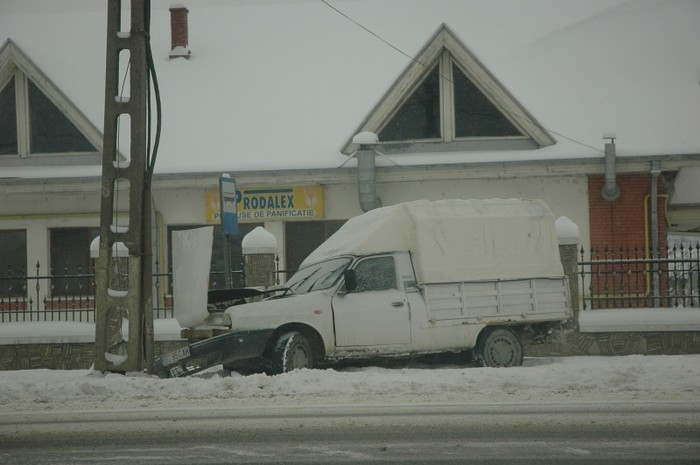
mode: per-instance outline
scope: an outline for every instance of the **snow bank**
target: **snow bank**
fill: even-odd
[[[95,323],[51,321],[42,322],[26,322],[4,323],[0,324],[0,345],[64,343],[95,343]],[[180,340],[180,326],[174,318],[154,320],[154,337],[156,341],[165,341]],[[121,330],[124,337],[128,341],[128,323],[125,319]]]
[[[0,324],[0,345],[28,344],[63,343],[93,343],[95,339],[95,325],[90,323],[53,321],[45,322],[24,322],[4,323]]]
[[[0,372],[0,411],[161,408],[221,408],[311,405],[400,405],[467,403],[539,402],[543,403],[572,401],[595,402],[617,401],[632,402],[695,402],[700,401],[700,355],[662,356],[635,356],[620,357],[527,358],[523,367],[500,369],[447,365],[427,367],[391,369],[376,367],[296,371],[278,376],[254,375],[243,377],[234,372],[230,375],[219,367],[188,378],[162,379],[144,374],[116,375],[84,370],[67,371],[35,370]]]

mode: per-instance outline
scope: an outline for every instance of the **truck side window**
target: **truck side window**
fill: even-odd
[[[383,257],[369,258],[359,262],[355,269],[357,280],[357,287],[355,292],[361,292],[393,289],[397,289],[397,284],[396,273],[393,256],[384,256]]]

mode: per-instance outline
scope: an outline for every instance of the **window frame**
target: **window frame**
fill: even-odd
[[[394,255],[386,255],[375,255],[362,258],[352,265],[352,269],[355,271],[357,279],[357,286],[353,292],[354,293],[374,292],[390,290],[399,290],[399,281],[396,266],[396,261]],[[370,287],[362,287],[360,280],[362,274],[356,272],[357,270],[369,263],[373,262],[376,263],[381,263],[380,261],[390,262],[393,276],[393,285],[389,287],[382,287],[378,288]]]
[[[500,108],[497,103],[491,100],[478,81],[470,79],[469,74],[452,55],[448,50],[444,49],[435,63],[429,67],[425,74],[401,99],[387,116],[377,132],[379,135],[391,123],[399,112],[433,71],[437,66],[439,79],[438,91],[440,123],[439,123],[441,138],[389,140],[380,139],[382,147],[390,151],[392,147],[403,147],[407,144],[455,143],[477,141],[526,141],[530,139],[523,130],[507,109]],[[457,136],[456,115],[455,111],[456,107],[455,97],[453,65],[459,69],[474,85],[501,113],[514,127],[521,135],[501,136]]]
[[[37,92],[41,92],[48,101],[53,104],[56,108],[86,141],[92,145],[94,150],[84,151],[46,152],[32,150],[32,134],[31,111],[29,102],[30,84],[28,76],[19,69],[15,67],[13,71],[8,73],[3,72],[0,81],[0,89],[5,89],[7,85],[12,85],[12,78],[14,78],[16,123],[17,127],[17,153],[1,155],[0,159],[16,157],[23,159],[34,157],[82,157],[99,154],[98,150],[92,142],[64,109],[53,100],[37,83],[33,82]]]
[[[543,148],[557,142],[548,132],[497,79],[450,29],[446,24],[442,24],[381,98],[341,148],[341,153],[350,156],[360,149],[360,144],[354,141],[354,135],[364,131],[370,131],[379,134],[400,107],[422,82],[426,74],[437,64],[444,67],[445,63],[454,62],[465,75],[483,94],[515,127],[524,137],[490,137],[450,138],[449,129],[444,132],[447,136],[439,140],[410,140],[384,143],[381,139],[374,149],[384,154],[395,155],[421,153],[529,150]],[[453,113],[448,105],[442,107]]]
[[[28,273],[27,262],[27,229],[4,229],[0,231],[0,238],[5,234],[21,234],[24,244],[23,256],[21,258],[18,256],[16,261],[23,263],[20,269],[13,269],[4,266],[16,260],[3,260],[3,269],[0,269],[0,275],[3,279],[0,282],[0,298],[7,297],[21,297],[26,295],[27,287],[27,277]],[[8,272],[13,270],[14,274],[10,278]],[[18,292],[15,288],[15,281],[18,286]],[[1,243],[7,243],[4,239]],[[7,287],[4,284],[9,283]]]
[[[51,298],[64,298],[74,296],[84,296],[94,294],[95,268],[95,261],[90,254],[90,246],[95,237],[99,236],[100,228],[96,226],[70,226],[68,227],[55,227],[49,229],[49,253],[50,261],[49,265],[51,279],[50,294]],[[55,246],[53,232],[69,230],[82,231],[87,239],[83,253],[85,254],[79,259],[78,268],[59,267],[55,262],[54,249]],[[68,283],[77,283],[78,289],[74,289],[73,286],[65,290],[59,290],[61,284],[68,279]],[[86,267],[82,270],[81,263],[86,263]],[[65,270],[69,272],[66,274],[60,274]],[[82,288],[80,280],[88,280],[82,282]]]
[[[0,154],[0,166],[50,166],[73,165],[100,165],[103,139],[101,132],[85,116],[16,45],[11,39],[7,39],[0,49],[0,86],[4,89],[14,76],[16,121],[17,127],[17,153]],[[29,103],[29,81],[43,94],[90,145],[95,150],[89,151],[47,152],[31,152],[31,131]]]

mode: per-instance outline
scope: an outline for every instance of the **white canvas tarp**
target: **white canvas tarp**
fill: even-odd
[[[468,200],[416,201],[380,208],[351,219],[335,234],[307,257],[301,267],[339,255],[364,255],[397,251],[410,251],[413,259],[418,281],[424,283],[563,276],[553,214],[543,201],[519,199],[490,199],[486,200]]]

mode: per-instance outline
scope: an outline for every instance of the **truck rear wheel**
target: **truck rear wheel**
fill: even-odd
[[[308,368],[309,369],[314,368],[315,362],[315,357],[310,343],[302,333],[294,331],[282,335],[278,340],[273,351],[271,361],[273,374],[279,374],[284,373],[298,369]]]
[[[490,367],[503,367],[518,366],[522,365],[523,359],[523,349],[519,339],[511,330],[500,328],[488,332],[480,341],[475,351],[477,363],[481,366]]]

